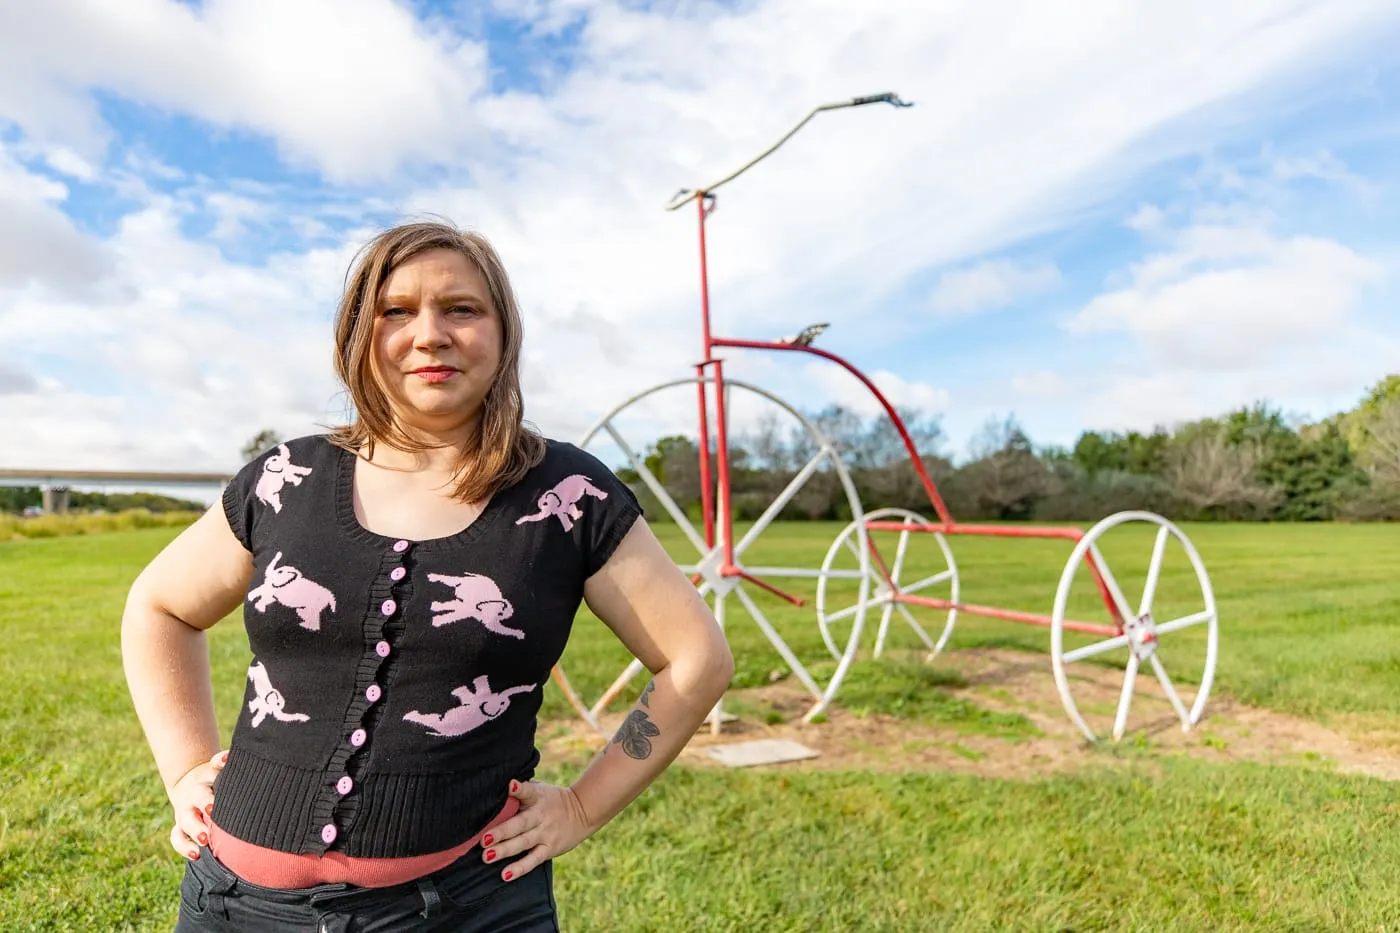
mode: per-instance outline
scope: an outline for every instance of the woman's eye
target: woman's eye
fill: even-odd
[[[457,306],[452,309],[453,313],[473,315],[479,312],[474,307],[470,306]]]
[[[385,318],[391,318],[400,317],[408,313],[406,309],[396,307],[385,309],[382,313]]]

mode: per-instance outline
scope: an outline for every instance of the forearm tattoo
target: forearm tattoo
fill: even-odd
[[[646,709],[634,709],[629,714],[612,740],[612,744],[620,745],[625,754],[639,760],[648,758],[652,751],[651,737],[659,736],[660,730],[649,718]],[[654,688],[654,681],[650,681],[643,690],[639,699],[641,706],[649,708],[649,697]]]

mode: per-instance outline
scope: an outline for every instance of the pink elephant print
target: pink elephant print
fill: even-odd
[[[525,639],[525,631],[506,626],[501,623],[513,615],[513,608],[494,581],[485,576],[468,573],[462,576],[428,573],[427,580],[454,588],[455,599],[431,602],[430,609],[436,614],[431,622],[435,628],[465,619],[476,619],[491,632],[520,639]]]
[[[279,514],[282,506],[280,495],[283,486],[288,483],[298,487],[304,478],[312,473],[312,468],[298,466],[292,463],[289,449],[284,442],[278,445],[277,452],[267,457],[263,464],[263,469],[255,488],[255,496]]]
[[[254,728],[258,727],[268,715],[281,722],[303,722],[309,720],[309,715],[302,713],[285,713],[285,700],[282,694],[272,686],[267,670],[261,662],[255,662],[248,668],[248,678],[253,682],[254,698],[248,704],[249,712],[254,714],[250,724]]]
[[[300,619],[301,627],[313,631],[319,631],[322,613],[327,609],[334,611],[336,607],[334,593],[305,577],[299,569],[286,564],[278,565],[283,555],[280,550],[266,568],[263,583],[248,593],[248,600],[254,603],[254,608],[259,612],[265,612],[269,605],[280,604],[294,610]]]
[[[581,474],[574,474],[562,480],[551,489],[542,494],[537,502],[539,512],[529,515],[523,516],[516,521],[517,526],[525,523],[547,520],[551,515],[558,518],[565,532],[572,530],[575,521],[583,517],[583,513],[578,507],[578,503],[586,494],[602,500],[607,498],[607,494],[592,484],[589,478]]]
[[[498,693],[491,690],[487,675],[483,675],[476,678],[471,686],[461,686],[450,692],[458,699],[460,705],[443,713],[424,713],[414,710],[404,715],[403,720],[429,727],[431,735],[447,737],[462,735],[499,717],[508,709],[511,696],[533,690],[537,685],[533,684],[512,687]]]

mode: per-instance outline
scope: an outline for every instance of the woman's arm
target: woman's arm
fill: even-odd
[[[636,797],[677,757],[727,688],[733,676],[734,661],[726,639],[707,604],[640,518],[608,563],[589,582],[584,593],[589,606],[653,675],[618,731],[572,787],[585,812],[591,833],[602,827]]]
[[[607,563],[585,583],[585,601],[653,675],[618,732],[568,790],[529,785],[511,790],[522,801],[522,811],[501,825],[484,841],[486,861],[498,861],[522,851],[529,854],[507,867],[508,879],[519,877],[547,859],[563,853],[603,826],[640,794],[681,752],[730,683],[735,665],[728,644],[708,606],[644,522],[639,518]]]
[[[216,503],[156,556],[137,578],[129,591],[121,626],[122,655],[129,691],[168,795],[176,809],[176,832],[172,832],[172,845],[187,856],[199,830],[185,809],[207,806],[197,787],[175,792],[182,778],[212,761],[220,746],[213,701],[205,631],[232,611],[244,600],[252,572],[252,559],[230,529],[220,503]],[[177,841],[181,830],[190,839]]]

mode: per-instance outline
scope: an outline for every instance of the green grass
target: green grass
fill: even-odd
[[[634,806],[557,866],[560,909],[568,930],[1395,930],[1400,916],[1400,809],[1393,784],[1317,770],[1157,757],[1101,767],[1103,756],[1085,752],[1085,768],[1072,775],[1006,782],[951,774],[671,768]],[[137,571],[175,531],[150,529],[91,536],[0,543],[0,680],[0,930],[168,930],[173,923],[181,863],[167,844],[167,806],[123,683],[117,631],[124,592]],[[1318,719],[1357,717],[1391,730],[1400,722],[1400,639],[1396,639],[1400,530],[1392,526],[1201,525],[1187,528],[1211,572],[1222,617],[1218,694]],[[894,661],[857,664],[839,702],[846,709],[887,713],[1014,741],[1032,733],[1022,717],[983,709],[954,689],[957,651],[979,645],[1047,651],[1048,633],[1039,627],[960,617],[946,657],[931,668]],[[1066,543],[954,538],[965,600],[1047,613],[1069,547]],[[564,659],[571,679],[591,700],[628,660],[624,650],[585,611]],[[227,621],[210,633],[216,696],[228,732],[242,689],[247,644],[240,625]],[[785,525],[773,528],[746,557],[750,564],[817,563],[839,526]],[[737,684],[764,685],[784,666],[741,612],[725,620],[738,657]],[[754,599],[804,660],[818,662],[824,650],[811,613],[761,594]],[[1104,551],[1134,602],[1152,539],[1138,535]],[[1162,648],[1174,677],[1187,684],[1199,672],[1201,637],[1194,631]],[[1182,561],[1164,567],[1160,618],[1192,608]],[[899,623],[890,630],[896,658],[917,644]],[[936,570],[927,541],[909,558],[919,572]],[[553,686],[546,693],[546,716],[568,714]],[[1088,598],[1073,603],[1086,620],[1102,619]],[[663,525],[661,532],[682,560],[684,543]],[[563,781],[575,765],[565,761],[546,772]]]

